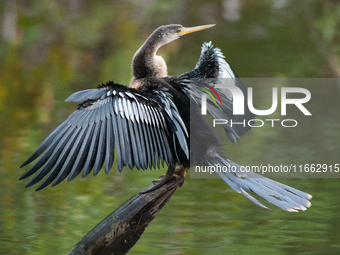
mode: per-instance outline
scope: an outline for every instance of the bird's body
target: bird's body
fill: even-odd
[[[77,110],[48,137],[22,166],[25,166],[40,156],[35,163],[21,178],[25,178],[40,170],[26,186],[31,186],[46,177],[37,190],[41,189],[53,182],[53,186],[67,178],[72,181],[82,170],[83,178],[92,171],[96,175],[105,163],[105,172],[108,173],[112,167],[115,155],[119,172],[125,166],[141,169],[156,168],[165,163],[169,166],[167,173],[159,185],[173,175],[176,165],[181,165],[181,175],[192,165],[204,165],[217,166],[226,165],[236,167],[237,171],[232,173],[217,173],[221,178],[236,191],[244,194],[248,199],[262,207],[267,208],[245,191],[252,191],[279,207],[288,211],[304,210],[310,206],[311,195],[252,173],[244,174],[240,172],[240,166],[223,156],[220,143],[213,131],[205,121],[199,112],[200,102],[199,97],[203,84],[195,79],[212,79],[210,86],[214,86],[218,79],[228,78],[247,95],[245,89],[232,70],[219,49],[213,47],[211,43],[205,43],[202,48],[201,57],[193,70],[178,76],[168,76],[165,60],[156,54],[159,47],[172,41],[183,35],[211,27],[211,25],[189,28],[185,28],[180,25],[168,25],[160,27],[153,32],[133,57],[132,64],[133,77],[128,87],[111,82],[102,85],[97,88],[74,93],[66,100],[80,103]],[[232,99],[227,90],[217,89],[224,104],[216,108],[213,103],[208,101],[211,105],[207,112],[215,118],[232,119],[236,121],[241,119],[250,120],[253,116],[246,107],[243,116],[232,116]],[[247,127],[232,127],[226,124],[223,126],[228,136],[234,143],[251,128]]]

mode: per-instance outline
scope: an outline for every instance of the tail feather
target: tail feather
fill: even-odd
[[[251,201],[262,208],[270,209],[247,192],[253,192],[279,208],[291,212],[296,212],[299,210],[303,211],[312,205],[309,200],[313,197],[309,194],[301,191],[284,184],[272,180],[252,172],[247,172],[241,171],[241,167],[240,165],[225,158],[219,158],[218,160],[208,163],[212,166],[214,166],[218,169],[222,169],[222,166],[227,166],[223,169],[229,169],[233,171],[216,171],[219,177],[237,192],[242,194]]]

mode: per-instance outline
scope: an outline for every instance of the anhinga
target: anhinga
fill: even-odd
[[[57,185],[67,177],[69,181],[73,179],[82,171],[82,177],[87,176],[92,170],[95,176],[105,163],[105,173],[109,172],[114,162],[115,152],[119,172],[126,166],[139,169],[156,168],[165,163],[170,167],[160,183],[162,183],[175,173],[184,176],[190,166],[189,151],[191,156],[191,165],[232,166],[237,167],[237,172],[217,173],[221,178],[232,188],[263,208],[268,208],[245,191],[254,192],[268,201],[281,208],[288,211],[304,210],[311,205],[309,201],[311,195],[253,173],[242,173],[239,165],[223,157],[220,143],[212,130],[200,114],[200,92],[203,82],[190,82],[195,79],[208,78],[212,79],[229,78],[246,94],[246,90],[225,60],[221,51],[210,43],[204,43],[198,63],[193,70],[178,76],[167,76],[167,67],[162,57],[156,55],[157,50],[162,46],[186,34],[212,27],[210,25],[187,28],[180,25],[168,25],[160,27],[153,32],[133,57],[132,64],[133,77],[129,87],[110,82],[101,85],[96,89],[89,89],[72,94],[66,100],[80,103],[77,110],[52,132],[26,161],[22,167],[40,157],[35,163],[21,178],[25,178],[39,171],[26,186],[32,186],[47,176],[36,190],[42,189],[53,182],[52,186]],[[232,107],[232,100],[228,91],[217,89],[221,98],[222,106],[216,107],[210,102],[208,113],[218,119],[237,120],[241,118],[247,121],[253,118],[247,107],[244,116],[233,116],[231,111]],[[234,127],[224,124],[224,128],[231,141],[235,142],[250,128],[241,126]],[[189,143],[189,134],[197,139]],[[198,104],[194,109],[190,108],[190,103]],[[176,165],[180,166],[175,170]]]

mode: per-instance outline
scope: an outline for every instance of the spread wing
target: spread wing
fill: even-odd
[[[180,79],[186,84],[185,88],[190,91],[190,95],[194,102],[201,108],[201,94],[206,92],[211,93],[212,97],[208,96],[207,99],[207,111],[214,119],[223,119],[228,121],[223,126],[230,140],[236,144],[236,143],[240,136],[244,135],[251,128],[247,124],[248,121],[254,118],[254,115],[250,112],[246,103],[247,101],[247,93],[246,89],[224,58],[223,54],[220,49],[214,48],[211,42],[203,44],[200,58],[195,68],[188,72],[183,74],[178,77]],[[230,83],[242,90],[244,97],[244,115],[233,115],[233,102],[231,92],[225,88],[216,88],[216,84],[221,84],[226,83]],[[240,123],[245,122],[245,125],[240,124],[236,125],[230,125],[231,121]]]
[[[76,111],[72,114],[48,136],[38,148],[24,163],[21,167],[25,166],[41,156],[35,163],[20,179],[25,178],[39,171],[30,181],[26,187],[32,186],[47,176],[37,189],[42,189],[54,181],[52,186],[56,185],[69,176],[68,180],[72,180],[83,170],[82,177],[86,176],[93,170],[94,175],[98,174],[105,161],[105,173],[109,172],[114,162],[115,152],[119,171],[125,166],[134,167],[141,169],[154,168],[162,163],[173,164],[178,161],[177,155],[184,152],[187,158],[189,153],[186,141],[187,131],[175,105],[172,101],[171,95],[164,91],[140,91],[110,82],[97,88],[77,92],[68,97],[66,101],[82,102]]]

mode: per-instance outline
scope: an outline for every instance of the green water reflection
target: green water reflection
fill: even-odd
[[[114,167],[108,175],[89,176],[37,192],[32,188],[25,189],[25,181],[17,181],[26,169],[18,168],[49,133],[75,109],[76,104],[62,102],[73,91],[90,88],[109,79],[126,85],[130,78],[130,62],[134,53],[149,34],[161,24],[178,23],[188,26],[217,23],[215,28],[186,36],[162,48],[160,52],[167,61],[170,74],[178,74],[193,68],[199,56],[201,43],[210,40],[224,52],[227,60],[240,77],[340,77],[339,40],[340,6],[337,1],[291,1],[287,0],[267,1],[236,0],[214,1],[100,1],[89,0],[45,1],[0,1],[0,21],[7,24],[1,28],[0,64],[0,254],[64,254],[95,225],[121,204],[165,171],[142,171],[125,169],[121,175]],[[337,192],[340,188],[339,179],[284,179],[280,181],[312,194],[312,207],[305,212],[289,213],[274,208],[270,211],[261,210],[241,195],[234,192],[219,179],[189,179],[150,225],[130,254],[338,254],[340,250],[340,199]],[[339,107],[339,86],[323,87],[312,88],[318,99],[310,106],[310,110],[316,117],[309,120],[299,129],[254,129],[235,146],[228,143],[228,155],[233,161],[246,165],[258,165],[263,162],[276,163],[339,163]]]

